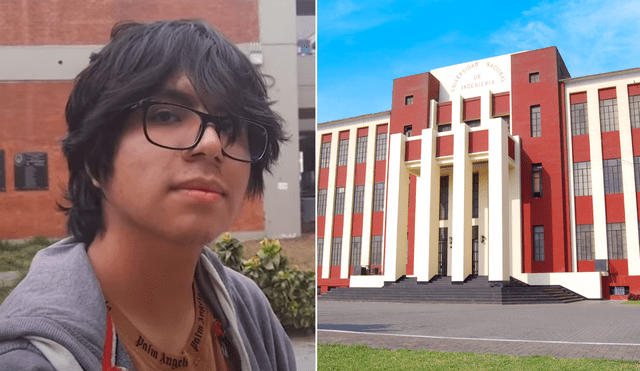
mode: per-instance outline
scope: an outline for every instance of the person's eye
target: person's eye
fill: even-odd
[[[164,123],[169,124],[174,123],[178,123],[182,122],[184,118],[184,114],[181,109],[177,107],[160,106],[158,107],[151,107],[147,114],[147,121],[151,123]]]

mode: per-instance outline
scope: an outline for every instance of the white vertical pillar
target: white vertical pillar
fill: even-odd
[[[622,84],[617,86],[617,97],[619,121],[619,128],[621,156],[624,198],[625,220],[627,251],[628,275],[640,275],[640,255],[638,229],[635,176],[632,138],[627,85]]]
[[[590,147],[590,158],[591,168],[593,209],[595,253],[595,259],[599,260],[604,259],[608,259],[608,253],[606,231],[606,213],[603,165],[602,146],[599,113],[599,100],[597,88],[587,89],[589,139]]]
[[[405,156],[405,145],[406,137],[401,133],[391,135],[388,157],[388,167],[386,211],[385,253],[384,266],[384,281],[394,281],[406,273],[407,253],[408,196],[409,194],[409,186],[408,184],[409,174],[404,162]]]
[[[509,182],[507,125],[502,119],[491,124],[489,131],[489,198],[490,202],[489,213],[489,237],[488,241],[489,251],[489,281],[504,282],[509,280],[509,268],[508,263],[509,251],[509,226],[510,222],[509,205]]]
[[[521,146],[520,137],[516,136],[514,139],[514,156],[515,168],[511,170],[509,175],[510,183],[510,218],[511,224],[509,229],[511,240],[511,248],[510,254],[511,260],[510,275],[515,276],[519,275],[523,273],[522,260],[522,214],[521,210],[522,206],[521,199],[521,154],[520,150]]]
[[[439,196],[438,192],[439,186],[439,167],[436,162],[436,136],[437,130],[435,122],[435,118],[437,107],[435,100],[430,101],[430,128],[422,130],[420,174],[416,186],[416,208],[414,254],[414,273],[418,281],[428,281],[438,273],[438,226],[439,222],[438,213]]]
[[[353,198],[354,190],[356,151],[358,129],[354,127],[350,131],[349,135],[348,154],[346,180],[345,191],[344,214],[344,224],[342,240],[341,263],[340,278],[345,279],[349,277],[350,259],[351,235],[353,212]]]
[[[366,162],[365,188],[364,197],[365,200],[363,210],[363,217],[361,261],[361,266],[368,266],[369,262],[371,241],[373,198],[374,176],[375,164],[376,133],[377,127],[375,123],[368,126],[368,132]]]
[[[330,278],[331,255],[333,236],[334,213],[336,178],[337,158],[339,143],[339,138],[340,134],[338,130],[332,131],[330,154],[329,172],[325,218],[325,226],[322,263],[322,278]]]
[[[471,238],[471,207],[472,185],[471,183],[472,165],[469,160],[468,151],[468,137],[469,129],[467,125],[462,123],[454,123],[452,126],[454,134],[453,191],[452,226],[450,235],[452,239],[452,267],[451,278],[453,282],[462,282],[471,273],[472,267],[471,263],[472,259]]]

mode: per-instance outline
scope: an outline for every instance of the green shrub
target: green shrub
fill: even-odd
[[[241,272],[243,265],[244,246],[236,239],[231,237],[229,233],[225,233],[222,237],[220,242],[216,243],[214,250],[222,263],[232,269]]]
[[[223,263],[247,276],[256,282],[268,298],[273,309],[283,326],[290,329],[305,329],[310,330],[315,328],[315,271],[301,271],[296,267],[290,268],[287,257],[281,255],[281,245],[277,239],[271,240],[265,238],[260,242],[261,248],[255,255],[241,264],[241,268],[237,269],[237,262],[242,260],[242,254],[243,248],[238,240],[231,238],[228,234],[222,237],[222,241],[216,244],[216,252]]]

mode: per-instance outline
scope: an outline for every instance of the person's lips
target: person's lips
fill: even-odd
[[[223,188],[216,182],[212,180],[209,181],[203,179],[199,180],[192,180],[180,183],[170,189],[177,192],[180,194],[195,200],[205,202],[213,202],[219,199],[224,193]]]

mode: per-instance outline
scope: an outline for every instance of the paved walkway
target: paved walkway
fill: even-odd
[[[298,371],[316,371],[316,344],[315,333],[311,335],[295,335],[290,337],[294,352]]]
[[[455,304],[415,304],[329,301],[321,299],[317,302],[318,314],[318,343],[364,344],[374,347],[416,349],[518,355],[548,355],[566,358],[575,358],[579,357],[640,360],[640,306],[622,305],[620,301],[586,301],[567,304],[509,305]]]

